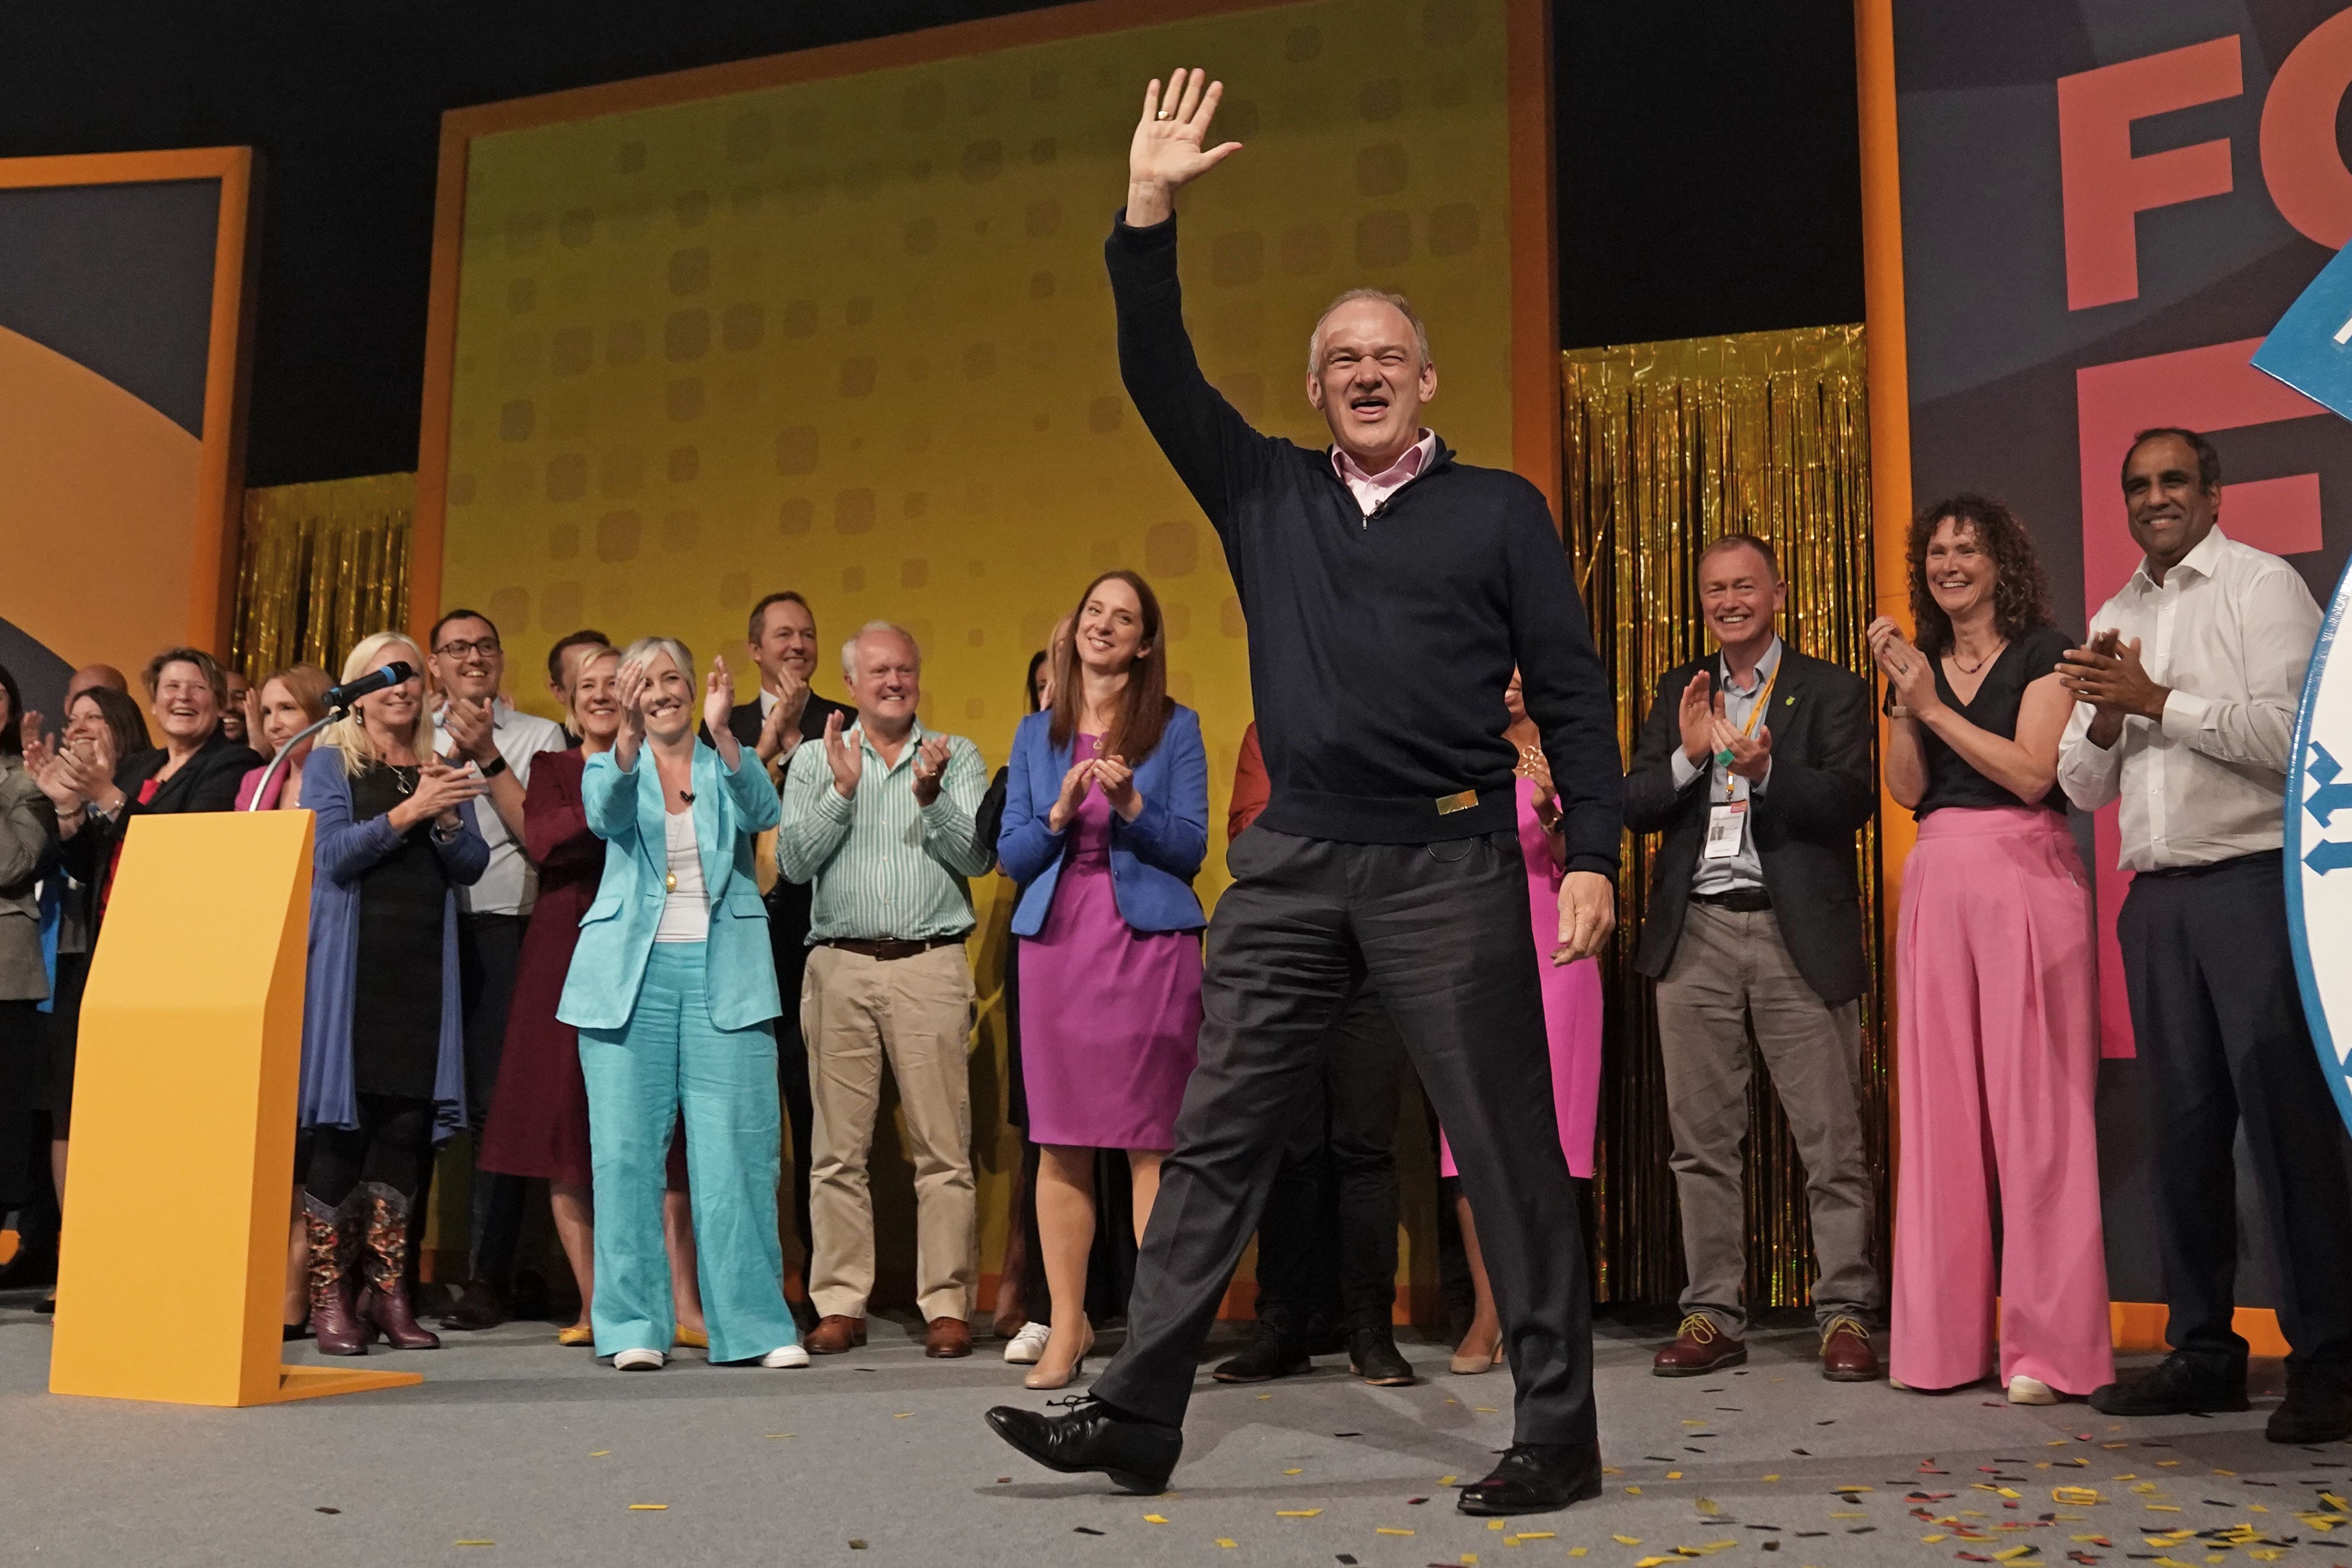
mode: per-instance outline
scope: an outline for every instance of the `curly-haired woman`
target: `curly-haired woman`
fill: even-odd
[[[1918,843],[1906,862],[1895,955],[1902,1139],[1895,1231],[1890,1374],[1902,1387],[1951,1389],[1997,1373],[2013,1403],[2041,1404],[2087,1393],[2113,1379],[2094,1111],[2098,1056],[2092,896],[2054,780],[2060,740],[2074,706],[2054,671],[2071,639],[2052,625],[2043,576],[2022,523],[2002,502],[1965,493],[1922,510],[1909,531],[1909,577],[1916,644],[1885,617],[1869,628],[1870,649],[1888,682],[1887,790],[1918,816]],[[1991,1196],[2002,1195],[2000,1271],[1995,1275]]]

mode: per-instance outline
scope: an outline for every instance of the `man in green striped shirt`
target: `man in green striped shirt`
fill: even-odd
[[[973,817],[985,790],[984,763],[969,739],[930,732],[918,721],[920,653],[910,635],[887,622],[873,622],[843,647],[843,670],[858,713],[853,726],[832,715],[821,745],[798,747],[786,773],[776,856],[782,877],[814,883],[810,959],[800,1002],[813,1095],[810,1293],[821,1320],[804,1342],[813,1353],[840,1353],[863,1344],[876,1265],[867,1165],[886,1056],[905,1110],[916,1170],[919,1305],[927,1323],[927,1355],[967,1356],[976,1239],[968,1067],[974,988],[962,943],[975,923],[967,879],[988,869],[993,847],[978,842]]]

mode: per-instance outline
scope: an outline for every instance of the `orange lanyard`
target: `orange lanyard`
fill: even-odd
[[[1767,707],[1777,681],[1780,667],[1776,660],[1775,668],[1755,696],[1748,717],[1738,732],[1742,740],[1751,738]],[[1728,771],[1734,756],[1727,749],[1716,754],[1715,763]],[[1735,787],[1727,776],[1726,780],[1727,802],[1734,797]],[[1727,666],[1723,672],[1725,691],[1730,692]]]

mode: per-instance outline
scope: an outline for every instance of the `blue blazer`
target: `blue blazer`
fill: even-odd
[[[1198,715],[1178,704],[1168,720],[1160,742],[1135,771],[1145,806],[1131,824],[1112,813],[1110,858],[1118,910],[1136,931],[1199,931],[1208,922],[1192,885],[1207,850],[1207,767]],[[1034,936],[1042,930],[1068,848],[1068,833],[1051,831],[1047,820],[1072,761],[1074,745],[1054,748],[1050,740],[1051,712],[1025,716],[1016,730],[1009,769],[1005,809],[997,846],[1000,865],[1021,887],[1012,929],[1017,936]]]
[[[624,773],[610,750],[590,757],[583,770],[581,794],[589,826],[606,844],[605,862],[595,900],[584,917],[557,1015],[560,1021],[583,1028],[612,1030],[625,1026],[634,1009],[667,897],[667,857],[663,786],[648,749],[641,748],[634,770]],[[709,1019],[719,1029],[747,1028],[772,1019],[782,1012],[765,909],[754,870],[754,836],[779,824],[781,799],[765,769],[747,747],[730,773],[712,747],[698,741],[690,765],[695,798],[691,808],[710,910],[705,973]]]

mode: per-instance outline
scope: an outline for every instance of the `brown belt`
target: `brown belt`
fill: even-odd
[[[963,945],[965,939],[962,935],[926,939],[886,940],[854,939],[822,939],[817,944],[852,952],[884,962],[909,959],[940,947]]]

